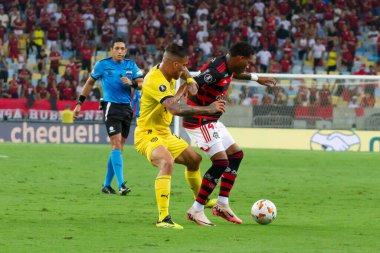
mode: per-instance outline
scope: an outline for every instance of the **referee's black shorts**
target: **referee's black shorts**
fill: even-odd
[[[130,104],[120,104],[108,102],[102,102],[103,112],[104,116],[104,120],[107,130],[108,136],[112,136],[116,134],[121,133],[122,137],[127,138],[130,130],[130,127],[133,115],[133,111]]]

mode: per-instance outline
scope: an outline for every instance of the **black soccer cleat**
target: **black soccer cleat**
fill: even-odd
[[[110,186],[105,186],[103,185],[101,190],[102,190],[103,193],[108,194],[116,194],[116,191]]]
[[[124,182],[119,189],[119,194],[123,196],[130,192],[132,190],[124,184],[127,182]]]

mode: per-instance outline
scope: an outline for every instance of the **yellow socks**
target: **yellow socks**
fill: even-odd
[[[170,196],[171,180],[171,176],[167,175],[163,175],[165,176],[160,176],[156,177],[155,184],[155,191],[159,214],[159,221],[162,221],[168,214],[169,216],[169,204]]]
[[[197,196],[200,189],[202,180],[201,177],[200,173],[200,169],[199,169],[195,171],[190,171],[186,169],[185,170],[185,177],[194,195],[194,199]]]

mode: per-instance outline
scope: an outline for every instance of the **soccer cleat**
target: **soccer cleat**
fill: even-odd
[[[125,195],[131,191],[131,189],[124,184],[127,182],[125,182],[120,186],[119,190],[119,194],[124,196]]]
[[[170,215],[166,216],[162,221],[157,221],[156,226],[156,227],[163,228],[169,228],[178,229],[182,229],[184,228],[180,225],[175,223],[171,220],[171,216]]]
[[[104,186],[103,184],[101,191],[106,194],[116,194],[116,191],[110,186]]]
[[[213,208],[213,206],[217,203],[217,199],[211,199],[207,198],[206,204],[203,206],[206,208]]]
[[[204,210],[196,211],[192,206],[187,212],[186,217],[187,215],[187,219],[193,221],[197,224],[201,226],[215,226],[206,216],[204,213]]]
[[[219,216],[230,222],[238,224],[242,224],[242,220],[237,217],[231,209],[228,204],[220,203],[222,202],[217,202],[214,207],[213,206],[212,212],[214,215]]]

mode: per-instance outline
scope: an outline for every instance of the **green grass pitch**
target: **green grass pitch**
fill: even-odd
[[[378,153],[344,153],[300,151],[262,150],[245,149],[245,155],[234,190],[231,194],[231,205],[236,214],[244,220],[242,225],[231,224],[220,218],[212,215],[210,210],[206,210],[206,214],[218,226],[214,227],[200,227],[186,220],[185,212],[193,204],[193,198],[184,178],[184,167],[177,166],[173,175],[170,211],[174,221],[186,227],[183,231],[155,228],[157,211],[154,193],[154,179],[158,171],[131,147],[127,146],[123,153],[125,169],[124,173],[132,192],[126,197],[105,195],[100,192],[110,148],[105,145],[78,145],[20,144],[0,143],[0,253],[88,252],[92,253],[115,252],[182,252],[286,252],[291,253],[324,252],[380,252],[380,210],[380,157]],[[278,219],[266,226],[256,224],[250,216],[250,209],[254,201],[263,198],[270,199],[277,205]],[[202,163],[202,175],[211,163],[205,156]]]

